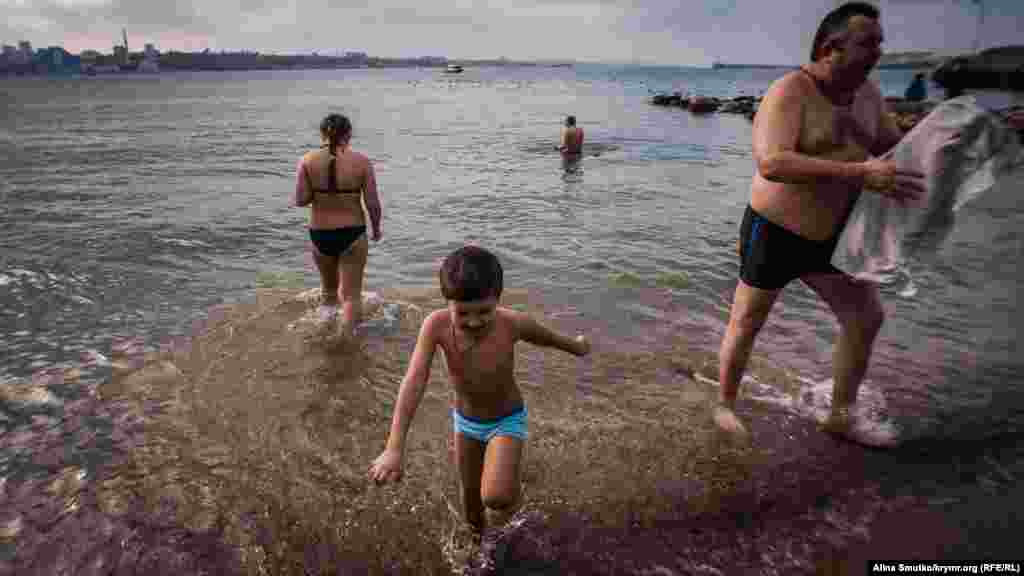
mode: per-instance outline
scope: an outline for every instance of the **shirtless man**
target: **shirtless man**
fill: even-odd
[[[571,115],[565,119],[565,126],[561,129],[559,151],[565,156],[579,156],[582,152],[582,147],[584,139],[584,133],[583,129],[576,126],[576,117]]]
[[[861,189],[903,200],[916,200],[924,191],[923,174],[898,170],[894,163],[876,158],[898,142],[902,133],[885,112],[884,101],[877,86],[867,78],[881,56],[882,31],[877,8],[865,3],[849,2],[835,9],[824,18],[814,39],[810,63],[774,82],[762,101],[753,126],[753,153],[756,163],[749,203],[742,222],[740,243],[741,271],[719,357],[720,402],[714,409],[714,420],[720,428],[736,433],[747,433],[734,411],[739,384],[755,340],[782,288],[798,277],[827,303],[841,324],[834,351],[834,384],[832,410],[824,429],[858,442],[873,443],[856,426],[851,414],[884,314],[875,285],[851,278],[830,265],[831,256],[849,212]]]

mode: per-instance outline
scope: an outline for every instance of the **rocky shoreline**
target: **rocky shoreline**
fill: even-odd
[[[694,114],[701,115],[713,113],[736,114],[742,115],[753,121],[762,97],[741,95],[730,98],[721,98],[702,96],[685,96],[678,91],[671,94],[658,93],[649,98],[652,105],[667,107],[676,107],[687,110]],[[889,96],[886,100],[888,112],[904,132],[909,131],[936,106],[937,102],[931,101],[915,102]]]

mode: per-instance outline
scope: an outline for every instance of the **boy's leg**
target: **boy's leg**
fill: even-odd
[[[485,457],[485,444],[462,433],[455,432],[455,449],[458,468],[463,509],[466,520],[475,532],[481,535],[485,526],[484,511],[484,505],[481,499],[481,478],[484,467]]]
[[[483,504],[488,510],[496,512],[499,520],[503,523],[515,513],[520,501],[520,473],[524,442],[519,438],[511,436],[496,436],[488,443],[483,466],[482,488],[481,486]]]

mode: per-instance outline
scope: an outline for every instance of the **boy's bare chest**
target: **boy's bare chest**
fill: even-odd
[[[447,364],[452,376],[459,381],[476,384],[496,383],[511,377],[514,369],[514,344],[505,334],[493,334],[488,337],[477,341],[470,340],[459,337],[452,339],[445,348]]]

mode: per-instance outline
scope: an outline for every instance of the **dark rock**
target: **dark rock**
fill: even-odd
[[[1024,91],[1024,46],[1004,46],[983,51],[974,55],[954,57],[943,62],[931,73],[932,80],[954,94],[966,89],[993,89],[1017,91]]]

